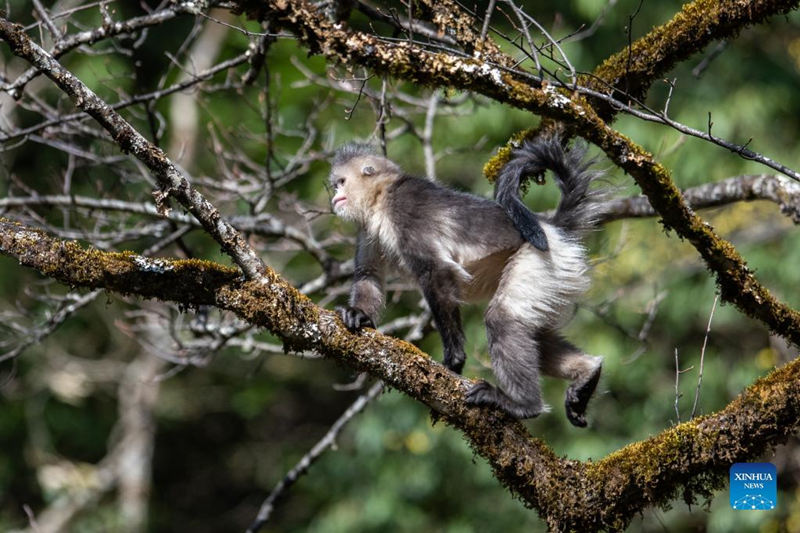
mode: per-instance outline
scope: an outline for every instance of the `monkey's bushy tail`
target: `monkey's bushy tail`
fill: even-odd
[[[537,228],[541,231],[536,214],[530,211],[520,198],[519,191],[522,178],[526,176],[541,176],[547,169],[552,170],[563,195],[554,215],[548,221],[570,232],[581,233],[594,228],[603,212],[599,201],[606,193],[602,190],[589,190],[590,183],[603,173],[591,169],[592,161],[585,161],[586,146],[579,146],[569,150],[563,150],[559,136],[549,138],[523,142],[521,147],[512,151],[512,158],[502,169],[495,184],[495,199],[511,218],[515,226],[531,244],[542,250],[546,250],[528,237],[534,233],[530,228]]]

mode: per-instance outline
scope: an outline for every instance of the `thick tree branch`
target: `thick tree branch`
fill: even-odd
[[[104,289],[125,294],[178,302],[184,305],[213,305],[231,311],[255,326],[265,327],[282,338],[290,350],[313,349],[355,370],[367,372],[432,408],[440,417],[463,432],[477,453],[488,459],[498,479],[540,512],[554,530],[622,529],[645,506],[667,503],[681,488],[687,493],[705,495],[718,486],[731,463],[756,458],[791,435],[800,426],[800,358],[753,384],[723,411],[676,426],[651,439],[630,445],[597,462],[581,462],[558,458],[543,442],[529,436],[523,425],[495,411],[467,407],[463,397],[471,381],[452,373],[408,343],[368,330],[357,336],[349,333],[334,314],[318,307],[267,268],[266,283],[243,280],[236,270],[205,261],[153,259],[130,253],[100,252],[0,219],[0,253],[16,258],[20,263],[71,286]]]

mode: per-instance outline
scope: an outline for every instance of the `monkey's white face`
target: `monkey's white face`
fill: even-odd
[[[348,179],[342,176],[334,175],[332,179],[335,189],[334,195],[331,201],[332,208],[335,214],[340,217],[347,218],[348,206],[348,194],[351,196],[351,200],[354,199],[354,194],[348,192],[348,189],[352,189],[352,186],[346,186]]]
[[[335,166],[331,171],[330,182],[334,189],[334,194],[331,200],[331,205],[334,213],[342,218],[363,222],[369,214],[369,210],[380,196],[388,179],[395,179],[399,174],[399,170],[390,160],[377,156],[361,156],[355,157],[343,164]]]

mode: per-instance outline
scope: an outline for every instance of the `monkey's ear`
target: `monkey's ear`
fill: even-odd
[[[374,167],[370,166],[366,166],[362,168],[362,175],[367,176],[371,176],[375,174],[375,170]]]

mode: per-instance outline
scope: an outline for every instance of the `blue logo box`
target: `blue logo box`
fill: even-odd
[[[777,473],[775,465],[771,463],[734,463],[730,469],[730,504],[733,509],[740,510],[770,510],[775,508],[777,504]]]

